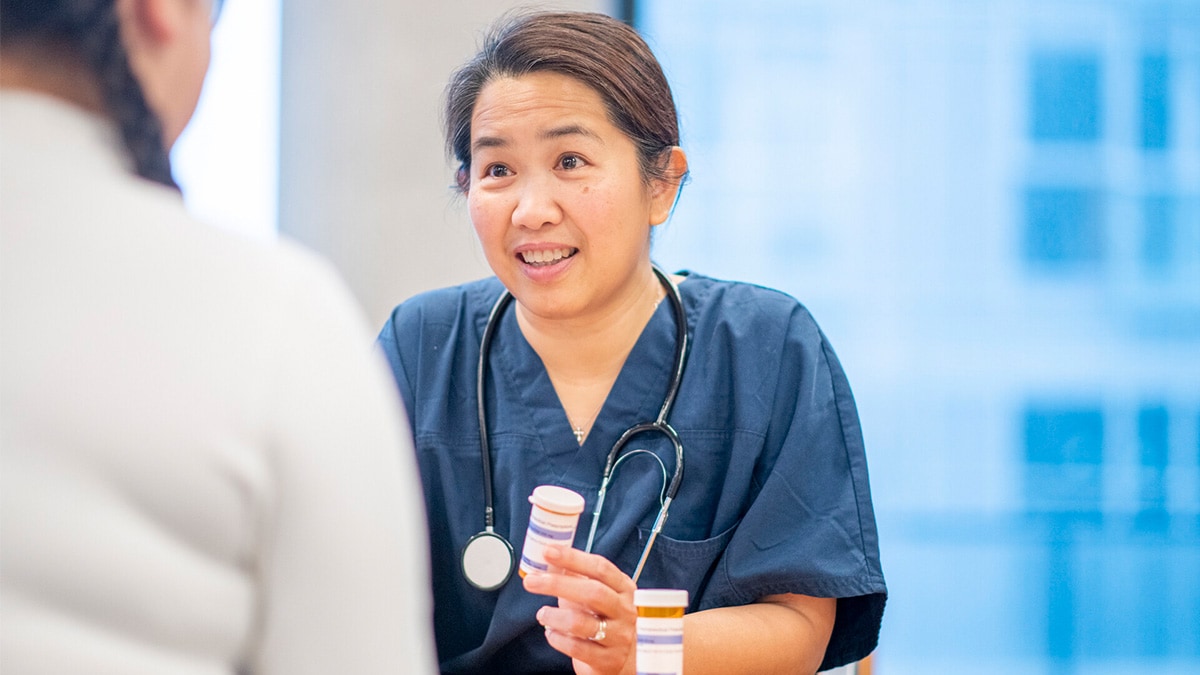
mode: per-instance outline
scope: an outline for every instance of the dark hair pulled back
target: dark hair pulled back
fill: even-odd
[[[446,93],[445,130],[448,151],[459,163],[456,182],[464,191],[469,185],[471,121],[476,101],[484,86],[495,79],[549,71],[572,77],[596,91],[604,102],[609,119],[636,144],[643,181],[666,178],[670,149],[680,143],[676,108],[669,85],[659,63],[643,39],[628,25],[604,14],[577,12],[545,12],[520,14],[502,19],[486,38],[478,54],[453,74]]]
[[[7,44],[25,44],[50,49],[68,49],[85,61],[96,76],[109,115],[117,124],[126,147],[132,157],[137,175],[177,189],[172,176],[168,152],[164,146],[161,122],[149,107],[141,87],[132,71],[122,42],[114,0],[0,0],[0,42]]]

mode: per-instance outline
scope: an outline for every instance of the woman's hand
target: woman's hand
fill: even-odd
[[[604,557],[565,547],[550,547],[545,552],[546,562],[560,573],[536,573],[525,576],[524,587],[528,592],[558,597],[558,607],[546,606],[538,611],[537,620],[545,627],[547,641],[555,649],[572,658],[575,672],[580,675],[628,675],[636,672],[636,612],[633,602],[635,586],[632,580]]]

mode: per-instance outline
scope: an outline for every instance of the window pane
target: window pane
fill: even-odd
[[[1137,422],[1140,451],[1139,456],[1141,467],[1138,486],[1139,512],[1135,524],[1138,530],[1145,532],[1161,531],[1168,526],[1169,517],[1166,508],[1166,469],[1169,460],[1168,411],[1164,406],[1143,407],[1139,412]]]
[[[1150,55],[1142,58],[1141,67],[1141,142],[1143,147],[1150,149],[1159,149],[1167,147],[1169,141],[1170,109],[1169,90],[1170,86],[1168,61],[1165,55]]]
[[[1105,252],[1102,195],[1095,190],[1043,188],[1029,188],[1025,196],[1025,216],[1024,255],[1026,260],[1035,265],[1053,267],[1097,263],[1101,261]]]
[[[1176,200],[1171,196],[1153,195],[1142,199],[1142,219],[1143,225],[1141,245],[1141,259],[1143,267],[1147,272],[1166,272],[1171,266],[1176,236]]]
[[[1099,409],[1049,406],[1032,406],[1024,413],[1024,430],[1026,463],[1026,501],[1030,512],[1068,512],[1089,514],[1098,512],[1102,497],[1101,467],[1104,441],[1104,417]]]
[[[1025,413],[1026,460],[1031,463],[1062,464],[1100,464],[1102,457],[1103,435],[1103,416],[1099,410],[1088,409],[1032,408]]]
[[[1138,433],[1141,451],[1140,459],[1142,466],[1157,468],[1165,468],[1168,461],[1168,413],[1167,408],[1160,406],[1142,408],[1138,413]]]
[[[1099,138],[1101,117],[1100,68],[1096,55],[1051,53],[1035,55],[1032,60],[1030,81],[1032,122],[1031,138],[1041,141],[1092,141]]]
[[[1138,414],[1138,439],[1141,445],[1141,465],[1162,468],[1166,466],[1166,456],[1168,456],[1168,440],[1166,440],[1166,430],[1168,430],[1168,415],[1164,406],[1154,406],[1141,408]]]

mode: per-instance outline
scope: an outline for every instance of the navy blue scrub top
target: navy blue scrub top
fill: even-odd
[[[838,598],[836,622],[822,669],[857,660],[874,650],[886,598],[860,425],[849,385],[831,346],[807,310],[793,298],[773,290],[691,274],[680,284],[692,345],[680,391],[670,420],[684,443],[684,472],[679,492],[639,580],[639,587],[688,589],[691,611],[751,603],[768,594],[789,593]],[[527,593],[516,574],[497,592],[472,588],[461,573],[460,556],[466,541],[484,528],[484,494],[475,396],[477,358],[488,313],[503,287],[493,278],[421,294],[397,307],[378,338],[394,372],[413,430],[430,525],[436,640],[443,673],[573,673],[570,660],[549,646],[534,614],[556,599]],[[657,417],[670,380],[676,329],[670,302],[662,302],[637,341],[582,447],[578,444],[543,364],[521,333],[512,306],[504,314],[491,347],[487,390],[497,530],[520,554],[528,521],[531,491],[540,484],[564,485],[587,499],[574,545],[584,548],[607,453],[624,430]],[[663,473],[653,458],[642,455],[621,464],[613,477],[593,549],[631,575],[657,513]],[[652,450],[674,471],[674,451],[662,434],[649,434],[627,447]]]

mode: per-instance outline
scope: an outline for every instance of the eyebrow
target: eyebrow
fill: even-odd
[[[547,130],[541,133],[540,137],[544,139],[551,139],[574,135],[584,136],[598,141],[602,141],[599,135],[584,126],[576,124],[572,124],[559,127],[555,127]]]
[[[472,152],[476,151],[482,148],[487,148],[504,147],[508,145],[508,141],[502,138],[493,136],[481,136],[474,141],[471,146]]]
[[[576,135],[585,137],[603,142],[602,138],[595,132],[581,125],[574,124],[551,128],[540,133],[539,137],[543,139],[553,139]],[[474,141],[471,146],[473,151],[486,148],[506,147],[510,142],[505,138],[494,136],[481,136]]]

